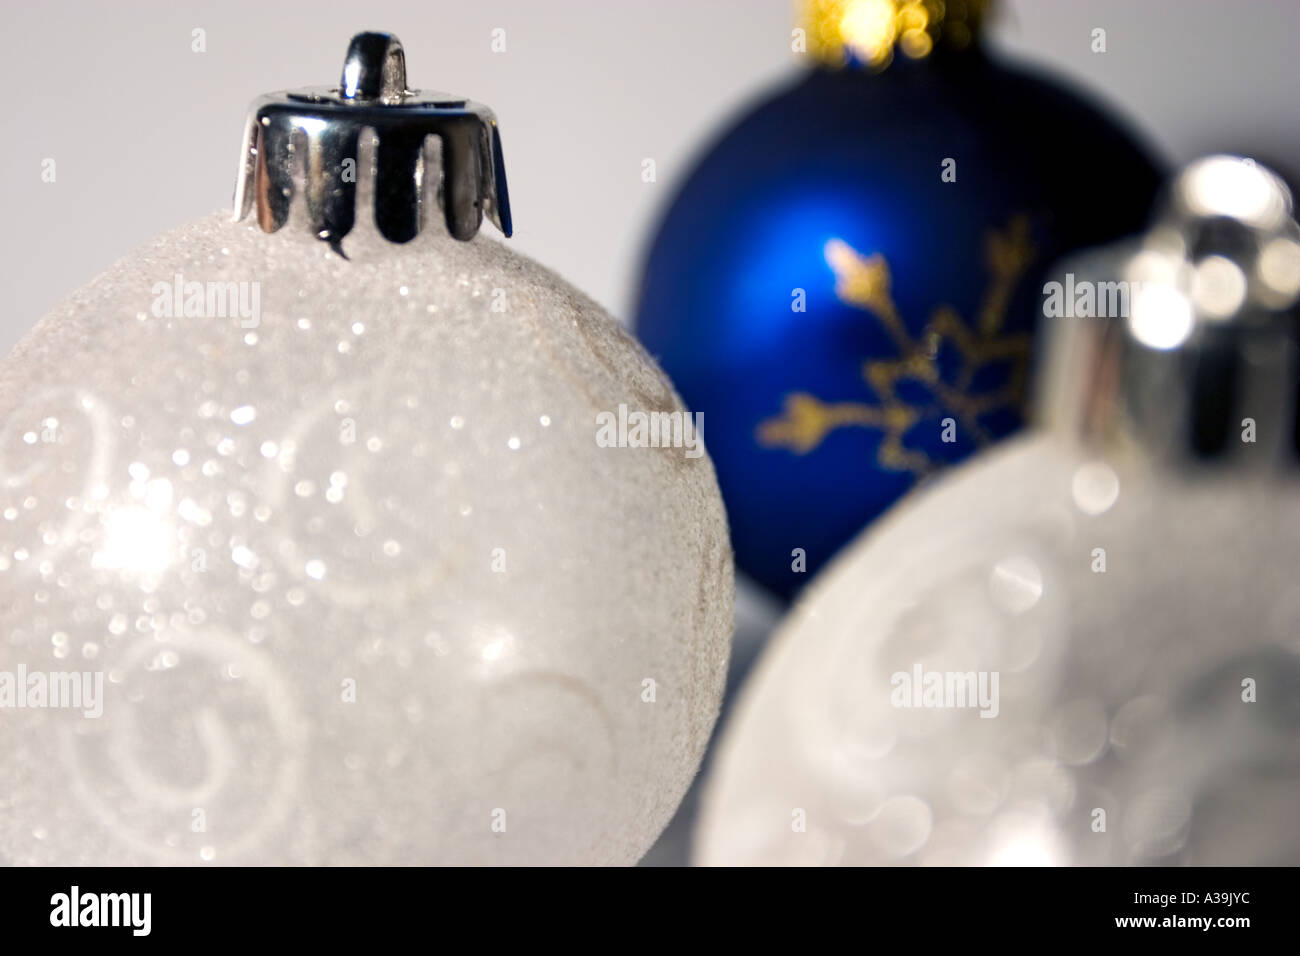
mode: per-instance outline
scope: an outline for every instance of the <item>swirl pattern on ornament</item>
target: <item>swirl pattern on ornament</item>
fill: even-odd
[[[154,640],[137,639],[109,669],[103,718],[81,722],[61,735],[61,754],[72,790],[104,831],[160,863],[237,862],[272,839],[295,801],[303,771],[308,731],[291,686],[269,656],[221,629],[210,627],[193,631],[169,630]]]
[[[330,601],[346,607],[362,608],[380,600],[397,602],[445,577],[446,571],[438,567],[438,550],[430,548],[444,522],[444,501],[429,484],[449,477],[431,474],[430,447],[418,437],[428,434],[428,412],[420,409],[414,391],[407,402],[395,401],[390,394],[393,379],[385,373],[331,387],[289,423],[277,457],[265,465],[266,504],[281,518],[277,528],[285,531],[272,546],[288,572],[303,581],[328,580],[321,593]]]

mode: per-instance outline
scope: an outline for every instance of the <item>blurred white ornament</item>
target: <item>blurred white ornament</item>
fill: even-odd
[[[460,242],[431,225],[397,246],[365,220],[343,240],[327,139],[347,126],[292,124],[326,136],[280,147],[252,138],[257,216],[276,235],[219,214],[167,235],[116,265],[45,318],[0,367],[0,768],[0,862],[21,864],[258,863],[316,864],[633,863],[654,842],[693,776],[717,713],[731,627],[732,574],[724,515],[710,463],[676,448],[599,448],[596,415],[619,407],[676,412],[682,407],[663,374],[600,308],[544,269],[482,237]],[[423,213],[445,207],[450,230],[467,240],[485,208],[508,228],[498,139],[489,113],[445,97],[420,115],[447,122],[444,183],[418,153]],[[358,147],[357,210],[395,202],[371,191],[371,165],[385,169],[384,110],[395,109],[393,143],[420,107],[376,101],[316,104],[328,117],[366,110]],[[362,34],[348,60],[363,60],[358,83],[379,82],[390,97],[395,40]],[[303,203],[276,207],[279,174],[306,190],[315,236],[305,228]],[[73,708],[31,695],[29,681],[88,692]],[[229,293],[248,309],[213,316],[209,296]]]
[[[1300,487],[1296,480],[1296,295],[1300,290],[1300,259],[1287,271],[1268,264],[1278,244],[1297,240],[1288,191],[1266,170],[1228,156],[1195,163],[1174,182],[1163,214],[1141,248],[1104,254],[1075,269],[1089,282],[1143,282],[1127,316],[1056,318],[1042,396],[1046,429],[966,466],[909,500],[844,554],[811,589],[761,660],[726,730],[707,785],[696,856],[703,864],[1300,864],[1300,591]],[[1243,280],[1232,309],[1206,290],[1204,262],[1227,262]]]

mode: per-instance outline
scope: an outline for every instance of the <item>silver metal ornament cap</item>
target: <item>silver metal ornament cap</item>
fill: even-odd
[[[303,205],[311,231],[336,248],[355,225],[359,181],[363,198],[373,198],[374,221],[382,236],[396,243],[408,242],[420,232],[435,208],[440,209],[448,232],[459,241],[473,238],[485,214],[508,238],[512,227],[500,136],[495,116],[489,108],[456,95],[407,88],[404,50],[392,34],[367,32],[352,37],[338,86],[267,94],[253,102],[246,125],[234,203],[234,218],[241,221],[254,211],[262,231],[275,232],[289,222],[296,203]]]
[[[1190,163],[1169,182],[1147,233],[1138,240],[1086,254],[1058,267],[1056,277],[1043,288],[1044,353],[1039,369],[1037,410],[1040,423],[1090,444],[1144,458],[1157,465],[1189,466],[1200,463],[1271,472],[1283,467],[1291,472],[1300,455],[1300,337],[1300,234],[1289,189],[1277,175],[1249,159],[1216,154]]]

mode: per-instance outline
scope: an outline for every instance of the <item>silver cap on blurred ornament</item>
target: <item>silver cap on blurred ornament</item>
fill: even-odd
[[[1300,366],[1297,336],[1300,296],[1300,228],[1294,218],[1291,193],[1279,177],[1249,159],[1218,154],[1192,162],[1172,180],[1145,237],[1068,261],[1044,290],[1045,342],[1036,407],[1041,424],[1114,455],[1134,456],[1158,467],[1223,466],[1266,474],[1295,473]]]
[[[392,34],[367,32],[353,36],[337,88],[311,88],[265,95],[252,104],[245,130],[233,217],[241,220],[255,210],[261,230],[273,233],[300,216],[304,225],[335,248],[354,227],[357,207],[373,207],[375,225],[384,237],[399,244],[417,236],[434,210],[440,209],[448,232],[458,240],[472,239],[485,215],[508,237],[512,229],[501,142],[495,116],[488,107],[448,93],[407,89],[403,47]]]

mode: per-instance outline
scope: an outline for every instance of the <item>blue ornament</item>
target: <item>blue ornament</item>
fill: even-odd
[[[1137,231],[1160,182],[1156,167],[1117,124],[1067,90],[1038,76],[997,64],[972,43],[961,52],[937,46],[921,60],[897,58],[883,70],[815,68],[746,115],[707,152],[672,204],[648,253],[636,317],[636,331],[698,413],[727,506],[738,567],[787,599],[864,526],[925,477],[1019,428],[1045,270],[1063,254]]]

